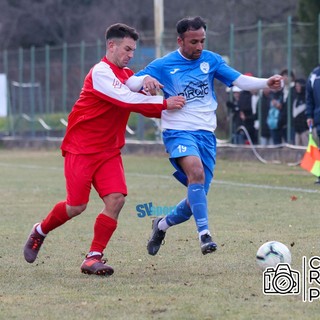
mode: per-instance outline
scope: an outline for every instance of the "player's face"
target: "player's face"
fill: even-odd
[[[131,59],[133,58],[135,49],[136,49],[136,41],[131,38],[127,37],[126,38],[120,39],[114,39],[109,41],[108,44],[107,57],[109,61],[116,65],[120,68],[122,68],[126,67]]]
[[[182,37],[178,37],[178,44],[180,47],[180,51],[183,56],[188,59],[194,60],[199,58],[201,55],[202,51],[204,48],[205,41],[206,37],[206,33],[204,29],[202,28],[201,28],[197,30],[190,30],[185,32]]]

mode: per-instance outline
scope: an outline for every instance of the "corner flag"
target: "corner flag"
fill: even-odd
[[[311,132],[310,131],[309,136],[309,140],[307,150],[305,154],[302,159],[300,166],[304,169],[310,172],[315,175],[315,176],[320,177],[320,151],[317,146],[317,145],[314,140]]]

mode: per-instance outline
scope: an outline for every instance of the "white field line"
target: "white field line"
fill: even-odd
[[[234,182],[230,181],[218,180],[213,179],[212,186],[216,184],[218,184],[235,187],[245,187],[249,188],[266,189],[277,190],[290,191],[308,193],[320,193],[320,188],[318,189],[310,189],[298,188],[282,186],[262,185],[257,184],[243,183]],[[125,175],[128,176],[147,177],[151,177],[155,179],[175,179],[170,175],[163,175],[149,174],[133,173],[129,173]]]
[[[316,189],[310,189],[281,186],[265,185],[246,183],[241,183],[229,181],[219,180],[213,180],[212,187],[216,184],[234,187],[254,188],[259,189],[279,190],[286,191],[298,192],[307,193],[320,193],[320,188]],[[11,167],[24,169],[45,170],[55,171],[59,171],[63,172],[63,167],[44,166],[32,165],[25,165],[19,164],[19,165],[1,162],[0,163],[0,167]],[[137,177],[143,177],[157,179],[175,179],[170,175],[151,174],[135,173],[126,173],[126,176]]]
[[[55,170],[62,171],[63,171],[63,167],[54,167],[46,166],[30,165],[26,165],[18,164],[20,165],[7,163],[0,162],[0,167],[5,167],[16,168],[27,169],[44,170],[57,171]]]

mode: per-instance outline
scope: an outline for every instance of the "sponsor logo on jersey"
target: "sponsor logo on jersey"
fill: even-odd
[[[177,68],[176,68],[174,69],[171,71],[170,70],[170,74],[174,74],[181,69]]]
[[[115,78],[113,81],[113,87],[116,89],[120,89],[122,85],[122,84],[119,80]]]
[[[186,87],[183,92],[179,93],[179,95],[185,97],[186,101],[190,101],[197,98],[202,98],[209,93],[209,87],[208,82],[204,82],[200,81],[202,82],[190,82]]]

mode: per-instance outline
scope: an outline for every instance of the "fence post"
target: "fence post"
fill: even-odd
[[[164,11],[163,0],[154,0],[154,5],[153,3],[154,9],[154,24],[155,36],[155,40],[156,58],[157,58],[161,57],[162,43],[162,39],[164,28]]]
[[[292,143],[291,138],[291,99],[291,83],[292,79],[291,75],[292,65],[292,25],[291,16],[288,17],[287,32],[287,66],[288,74],[289,88],[287,100],[286,102],[287,106],[287,141],[288,143]]]
[[[234,66],[234,25],[230,23],[229,45],[230,64],[233,68]],[[229,107],[228,109],[229,117],[229,138],[232,144],[233,137],[232,135],[233,133],[233,124],[232,109],[231,111]],[[232,90],[230,90],[229,97],[230,101],[232,98]]]
[[[257,42],[257,76],[260,77],[262,76],[262,23],[260,19],[257,24],[257,33],[258,37]]]
[[[256,76],[261,77],[262,75],[262,24],[261,20],[259,20],[257,26],[258,31],[257,34],[258,38],[257,39],[257,56],[258,54],[257,61],[258,65],[257,66],[258,71]],[[262,105],[261,107],[262,100],[262,96],[263,94],[261,90],[259,92],[259,98],[257,107],[258,115],[258,121],[259,125],[258,132],[258,139],[257,141],[259,145],[261,139],[262,123],[262,109],[261,111]]]
[[[4,50],[3,53],[3,58],[4,72],[6,76],[7,80],[7,112],[8,110],[7,117],[7,121],[9,135],[11,131],[11,133],[14,138],[15,135],[14,120],[12,112],[10,100],[11,100],[10,95],[9,75],[8,64],[8,54],[7,50]]]
[[[80,48],[81,46],[80,55],[80,89],[82,88],[84,76],[85,62],[85,41],[81,41],[81,43]]]
[[[45,105],[46,113],[49,114],[50,112],[50,47],[51,46],[47,45],[45,47]]]
[[[97,39],[97,61],[100,61],[102,57],[101,46],[101,40],[99,39]]]
[[[66,114],[66,108],[67,90],[67,43],[65,43],[63,44],[62,61],[62,109],[64,114]]]
[[[34,88],[35,80],[35,48],[33,45],[30,49],[30,81],[31,85],[30,87],[30,91],[31,115],[31,119],[34,120],[35,118],[35,92]],[[31,121],[31,134],[33,138],[35,135],[35,121]]]
[[[18,98],[19,104],[18,102],[19,108],[19,114],[21,115],[23,111],[23,85],[22,87],[23,81],[23,48],[19,47],[18,54],[19,58],[18,69],[18,80],[19,84],[20,84],[18,89],[19,91],[19,100]]]

